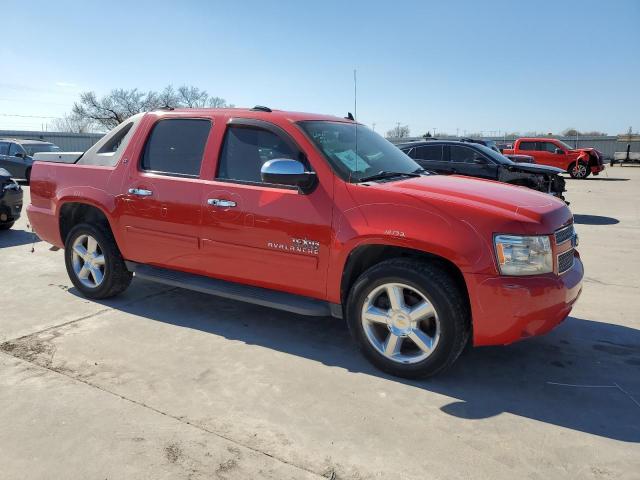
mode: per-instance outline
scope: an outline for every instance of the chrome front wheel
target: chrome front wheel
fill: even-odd
[[[78,280],[85,286],[89,288],[98,288],[104,280],[106,267],[105,258],[102,247],[94,237],[88,234],[84,234],[78,236],[73,243],[72,248],[72,260],[73,270]]]
[[[578,179],[583,179],[587,177],[588,175],[588,168],[586,164],[582,162],[576,162],[571,169],[570,173],[571,177]]]
[[[421,362],[428,358],[437,347],[440,337],[440,324],[436,310],[431,301],[423,294],[411,286],[400,283],[386,283],[375,288],[367,295],[363,304],[361,315],[361,322],[367,340],[376,351],[387,359],[400,364],[411,364]]]

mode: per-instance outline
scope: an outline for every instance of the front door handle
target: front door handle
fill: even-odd
[[[237,203],[234,201],[221,199],[212,198],[207,200],[207,204],[213,206],[227,208],[237,207]]]
[[[144,197],[150,196],[154,193],[150,190],[135,188],[130,188],[127,193],[134,195]]]

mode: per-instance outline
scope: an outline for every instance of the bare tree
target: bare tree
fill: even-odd
[[[94,130],[94,123],[91,119],[77,117],[79,116],[65,114],[63,117],[56,119],[49,123],[48,127],[54,131],[76,133],[85,133]]]
[[[399,122],[393,129],[387,131],[386,136],[388,138],[405,138],[409,136],[410,130],[408,125],[402,125],[401,126]]]
[[[608,135],[604,132],[595,130],[591,131],[579,131],[573,128],[564,129],[561,134],[564,136],[574,137],[577,136],[605,136]]]
[[[199,108],[207,105],[217,108],[228,106],[223,98],[217,97],[209,97],[207,92],[196,87],[184,86],[180,87],[177,92],[169,85],[159,92],[152,91],[144,92],[137,89],[114,89],[108,95],[98,98],[94,92],[85,92],[81,94],[79,102],[74,103],[72,110],[73,117],[94,123],[108,129],[112,129],[131,116],[140,113],[164,107],[177,108]]]
[[[225,100],[226,99],[224,99],[220,97],[210,97],[208,101],[208,106],[212,108],[232,108],[235,106],[232,104],[227,104]]]
[[[189,108],[202,108],[207,106],[207,100],[210,98],[207,92],[196,87],[190,86],[181,86],[178,90],[179,101],[185,106]],[[219,99],[222,100],[223,105],[225,100]]]
[[[564,130],[560,133],[564,136],[568,136],[575,137],[575,136],[580,134],[580,132],[574,128],[568,128]]]

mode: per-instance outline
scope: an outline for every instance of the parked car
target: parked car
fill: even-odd
[[[585,148],[575,149],[560,140],[552,138],[520,138],[515,141],[512,149],[503,149],[504,155],[519,154],[524,154],[533,156],[538,164],[547,165],[560,168],[570,174],[571,178],[582,179],[587,178],[590,174],[597,175],[604,170],[603,157],[602,153],[593,148]]]
[[[556,196],[564,201],[565,179],[560,174],[564,172],[557,168],[541,165],[518,163],[514,162],[492,149],[479,143],[442,140],[436,141],[422,141],[396,145],[404,152],[427,170],[443,174],[456,174],[488,179],[526,187]]]
[[[0,138],[0,168],[6,169],[15,178],[24,179],[29,183],[34,154],[41,152],[53,152],[60,151],[59,147],[51,143],[37,140],[14,139]]]
[[[11,228],[18,219],[20,217],[23,203],[23,192],[19,184],[12,179],[10,174],[6,169],[0,168],[0,230],[7,230]]]
[[[581,291],[583,268],[577,250],[571,211],[560,200],[526,188],[462,177],[431,174],[381,136],[349,119],[257,108],[251,109],[192,109],[150,112],[132,117],[101,139],[73,164],[35,161],[32,173],[31,202],[26,211],[39,238],[63,248],[69,279],[83,296],[95,299],[109,298],[126,290],[133,276],[306,315],[344,317],[365,356],[380,368],[398,376],[419,377],[436,374],[453,364],[469,340],[475,345],[502,345],[549,331],[566,318]]]
[[[504,155],[502,151],[501,146],[496,142],[492,140],[475,139],[469,138],[461,138],[460,141],[464,142],[481,144],[493,150],[498,153],[502,154],[511,160],[516,163],[527,163],[531,164],[536,163],[534,157],[529,155],[524,155],[514,154]]]

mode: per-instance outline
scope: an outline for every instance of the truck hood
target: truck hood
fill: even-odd
[[[538,173],[551,175],[555,174],[559,174],[564,173],[562,169],[550,166],[538,164],[524,163],[516,163],[515,165],[506,167],[517,171],[521,171],[531,173]]]
[[[396,195],[403,194],[432,205],[439,205],[442,210],[447,210],[447,205],[460,207],[471,216],[478,211],[508,220],[537,224],[544,229],[551,231],[570,221],[572,217],[571,213],[563,202],[549,195],[528,188],[515,186],[499,182],[459,176],[428,175],[409,179],[376,184],[377,187]]]

